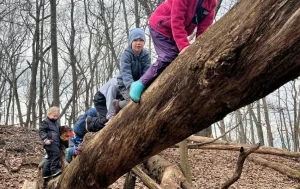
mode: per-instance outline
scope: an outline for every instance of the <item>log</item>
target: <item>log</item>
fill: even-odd
[[[156,155],[147,160],[146,165],[147,168],[156,179],[160,182],[160,186],[165,189],[168,189],[181,188],[182,183],[186,182],[186,179],[178,166],[174,164],[172,164],[160,156]]]
[[[258,144],[256,145],[251,147],[247,150],[243,150],[245,149],[242,147],[240,149],[240,153],[237,162],[236,166],[235,171],[232,177],[225,182],[221,187],[223,189],[227,189],[235,182],[239,179],[242,173],[243,165],[246,158],[252,153],[257,150],[260,146],[260,144]]]
[[[300,181],[300,172],[297,170],[291,168],[281,163],[277,162],[273,162],[265,159],[258,156],[249,156],[249,160],[254,162],[254,163],[262,165],[273,169],[293,179],[296,179]]]
[[[300,6],[300,0],[287,0],[283,1],[273,0],[242,0],[233,9],[207,30],[182,54],[176,58],[152,84],[144,93],[139,104],[130,103],[124,108],[100,131],[86,143],[82,151],[63,172],[58,182],[58,187],[62,189],[77,188],[102,188],[107,187],[144,160],[181,141],[193,134],[208,127],[215,122],[221,120],[229,113],[269,94],[287,82],[296,78],[300,75],[300,26],[299,22]]]
[[[137,175],[144,184],[146,186],[150,189],[162,189],[154,180],[145,173],[142,170],[139,166],[137,166],[133,168],[132,171],[135,175]]]
[[[252,146],[248,144],[242,144],[221,140],[217,140],[211,143],[209,142],[213,140],[212,139],[207,137],[195,136],[191,136],[186,140],[197,142],[199,142],[199,146],[198,144],[193,144],[188,146],[189,149],[205,149],[218,150],[222,150],[239,151],[241,146],[242,146],[246,149],[250,148]],[[300,158],[300,152],[291,152],[281,149],[272,147],[262,146],[253,153],[266,154],[280,156],[285,157]],[[205,145],[201,145],[204,143],[210,143],[210,144]]]
[[[24,185],[23,183],[22,189],[38,189],[38,185],[37,182],[33,181],[33,182],[26,180],[25,179]]]

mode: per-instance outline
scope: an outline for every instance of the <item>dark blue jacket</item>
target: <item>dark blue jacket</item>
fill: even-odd
[[[120,74],[117,76],[118,84],[117,84],[119,89],[124,87],[127,89],[129,89],[132,83],[135,81],[139,80],[142,75],[147,71],[151,64],[151,60],[149,52],[145,49],[142,49],[142,50],[139,56],[135,55],[135,54],[130,46],[125,49],[125,50],[121,56],[120,63]]]
[[[46,139],[51,140],[52,140],[51,144],[57,144],[59,147],[60,143],[60,124],[59,120],[50,120],[47,116],[47,118],[43,120],[41,125],[39,129],[39,133],[40,137],[44,143]]]
[[[86,113],[82,116],[81,117],[75,124],[73,129],[75,134],[78,136],[83,138],[83,137],[87,132],[87,131],[85,127],[85,121],[87,117],[87,116],[96,117],[97,117],[97,110],[94,108],[90,108]]]

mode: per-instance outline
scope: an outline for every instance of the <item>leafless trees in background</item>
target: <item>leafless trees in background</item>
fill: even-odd
[[[0,2],[0,124],[7,125],[19,125],[36,128],[42,120],[47,108],[52,105],[60,105],[62,112],[62,124],[72,125],[83,112],[92,106],[92,98],[98,88],[110,78],[119,73],[119,57],[127,45],[127,37],[131,28],[140,27],[147,31],[148,19],[154,9],[163,1],[159,0],[111,1],[102,0],[92,1],[82,0],[76,1],[72,0],[68,1],[42,0],[28,1],[6,0]],[[279,146],[291,151],[299,151],[299,136],[300,108],[299,97],[300,89],[298,79],[284,86],[270,95],[229,115],[223,120],[213,125],[212,131],[215,136],[220,136],[224,139],[250,143],[259,143],[271,146]],[[235,0],[219,0],[218,13],[215,18],[218,19],[235,4]],[[146,47],[151,50],[151,41],[147,39]],[[225,135],[222,134],[236,126],[233,131]],[[155,53],[152,51],[152,58],[155,59]]]

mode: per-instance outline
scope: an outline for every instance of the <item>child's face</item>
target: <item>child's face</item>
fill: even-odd
[[[138,38],[140,39],[137,39],[133,40],[132,44],[131,46],[134,52],[135,52],[138,56],[144,47],[145,43],[142,39]]]
[[[59,113],[55,112],[54,113],[50,113],[48,116],[50,119],[57,120],[59,116]]]

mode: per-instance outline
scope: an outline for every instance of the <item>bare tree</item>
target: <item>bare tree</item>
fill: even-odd
[[[262,98],[263,106],[264,113],[266,126],[267,133],[268,145],[272,147],[274,146],[273,141],[272,129],[270,128],[272,128],[270,123],[269,114],[268,108],[266,100],[266,98]]]
[[[53,97],[53,101],[52,105],[57,106],[61,105],[60,104],[59,97],[59,80],[58,61],[58,53],[57,36],[57,32],[56,9],[56,0],[50,0],[51,16],[51,41],[52,59],[52,77],[53,83],[52,81],[53,87],[53,92],[52,90]]]
[[[195,133],[222,119],[229,113],[269,94],[287,82],[296,78],[300,75],[300,59],[298,51],[300,47],[300,26],[297,19],[300,2],[296,0],[285,1],[285,5],[275,0],[265,1],[245,1],[240,2],[226,17],[214,25],[200,38],[187,49],[186,54],[181,55],[174,61],[167,68],[144,93],[140,104],[129,103],[107,126],[82,145],[79,156],[67,167],[58,180],[58,188],[103,188],[107,187],[125,173],[144,160]],[[274,39],[274,33],[280,37]]]

